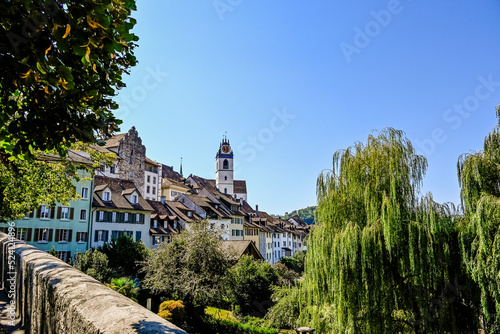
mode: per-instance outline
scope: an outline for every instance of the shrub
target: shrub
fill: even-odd
[[[183,319],[185,312],[185,306],[181,300],[169,300],[163,302],[160,306],[158,315],[166,320],[171,321],[175,323],[179,323]]]

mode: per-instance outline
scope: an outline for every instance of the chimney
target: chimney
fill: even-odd
[[[255,211],[258,212],[258,205],[256,205],[256,207]]]
[[[161,199],[160,200],[163,205],[164,205],[166,201],[166,197],[165,196],[161,196]]]

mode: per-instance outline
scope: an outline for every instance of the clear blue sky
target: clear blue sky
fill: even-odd
[[[117,115],[124,120],[122,131],[136,125],[150,158],[178,168],[182,156],[184,175],[194,174],[207,178],[215,178],[215,155],[225,130],[233,147],[238,168],[236,178],[247,180],[249,203],[269,212],[278,214],[316,204],[315,183],[321,170],[330,168],[333,152],[364,140],[372,130],[391,126],[402,130],[428,159],[429,166],[422,191],[431,191],[438,202],[459,202],[459,189],[456,174],[456,162],[461,153],[481,150],[484,137],[496,125],[495,108],[500,102],[500,2],[492,0],[476,1],[326,1],[305,1],[211,0],[197,1],[175,0],[138,0],[136,34],[141,38],[136,53],[139,63],[126,79],[127,86],[117,98],[121,105]]]

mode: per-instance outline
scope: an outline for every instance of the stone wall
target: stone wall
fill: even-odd
[[[132,127],[119,143],[117,155],[122,159],[117,163],[119,172],[119,178],[125,180],[132,180],[142,195],[144,197],[145,167],[146,147],[142,144],[142,140],[139,136],[135,127]],[[130,175],[131,171],[133,175]]]
[[[1,278],[4,291],[8,294],[15,293],[12,304],[27,333],[72,333],[79,334],[118,333],[122,334],[133,333],[187,333],[136,303],[45,252],[16,239],[14,248],[7,234],[0,232],[0,244],[2,264],[2,273]]]

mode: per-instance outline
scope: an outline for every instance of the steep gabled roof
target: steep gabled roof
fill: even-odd
[[[183,204],[183,203],[175,201],[166,201],[165,203],[170,210],[181,219],[184,221],[188,222],[199,221],[203,219],[192,211]],[[192,212],[192,217],[188,217],[187,214],[188,211]]]
[[[252,241],[248,240],[243,240],[239,241],[222,241],[221,245],[223,250],[227,252],[231,255],[231,260],[239,260],[244,254],[253,255],[258,261],[264,259],[260,252]]]
[[[147,157],[145,157],[145,163],[150,164],[156,166],[162,166],[161,164]]]
[[[172,166],[169,166],[162,164],[162,175],[164,178],[168,178],[179,182],[184,182],[185,178],[180,174],[178,172],[174,171]]]
[[[106,148],[115,147],[119,146],[120,142],[124,137],[127,133],[123,133],[121,134],[117,134],[106,140],[105,143],[104,147]]]
[[[143,211],[148,211],[152,213],[153,209],[145,199],[137,191],[138,197],[138,203],[134,204],[129,201],[122,192],[128,189],[137,189],[132,181],[118,179],[97,175],[94,177],[95,189],[101,189],[94,192],[92,206],[97,207],[116,209],[123,209]],[[98,192],[105,189],[107,186],[111,191],[111,201],[103,201],[97,193]]]
[[[247,194],[247,190],[246,181],[244,180],[234,180],[233,184],[234,186],[234,193],[239,194]]]

